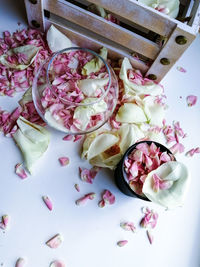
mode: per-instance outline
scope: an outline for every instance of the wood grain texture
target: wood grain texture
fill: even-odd
[[[44,2],[44,8],[53,13],[72,22],[84,27],[87,29],[107,38],[136,52],[143,55],[148,58],[155,59],[159,51],[158,45],[151,41],[143,37],[117,25],[108,21],[103,18],[67,2],[60,0],[55,1],[55,0],[50,1],[46,0]]]
[[[118,59],[126,57],[128,58],[135,69],[140,69],[143,74],[146,73],[149,67],[143,62],[132,57],[128,51],[121,48],[116,45],[109,43],[111,42],[107,42],[104,40],[102,41],[93,37],[92,37],[87,34],[87,35],[79,29],[79,30],[75,29],[72,27],[65,25],[64,24],[54,20],[49,20],[45,19],[45,27],[47,28],[52,24],[59,30],[69,38],[76,45],[82,47],[88,48],[97,52],[98,52],[100,48],[104,46],[108,49],[108,57],[112,59]]]
[[[35,21],[39,24],[37,28],[38,29],[44,32],[45,31],[44,22],[43,5],[43,0],[37,0],[37,2],[36,4],[32,4],[29,0],[24,0],[26,9],[27,16],[29,25],[32,27],[34,27],[33,21]]]
[[[157,76],[157,80],[158,82],[162,80],[162,79],[176,62],[190,45],[195,38],[195,35],[188,33],[187,33],[182,29],[177,26],[178,27],[174,30],[169,39],[164,46],[154,62],[146,74],[147,77],[149,74],[153,74]],[[186,37],[187,38],[187,42],[185,45],[181,45],[177,44],[175,40],[177,36],[179,36],[182,35]],[[170,63],[169,65],[163,65],[159,62],[162,58],[166,58],[169,59]]]
[[[125,18],[139,25],[149,29],[150,30],[156,33],[166,37],[170,35],[176,24],[174,20],[156,11],[133,0],[90,0],[88,1],[92,3],[101,6],[107,10]]]

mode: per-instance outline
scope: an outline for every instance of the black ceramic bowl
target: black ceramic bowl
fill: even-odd
[[[137,145],[141,143],[146,143],[150,146],[153,142],[157,147],[159,147],[161,152],[167,152],[168,154],[173,156],[173,160],[175,161],[176,160],[174,156],[170,150],[166,147],[159,143],[152,141],[142,141],[137,143],[136,143],[130,147],[128,149],[121,160],[118,164],[114,172],[115,181],[117,186],[120,190],[123,193],[127,195],[132,197],[139,198],[146,201],[150,201],[147,197],[140,195],[134,192],[130,187],[126,180],[126,177],[127,175],[125,171],[124,164],[125,159],[127,159],[130,153],[135,149],[136,149]]]

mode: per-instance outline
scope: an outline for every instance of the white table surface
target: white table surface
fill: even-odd
[[[200,267],[200,173],[199,169],[200,163],[200,153],[191,158],[187,158],[182,154],[176,158],[186,164],[191,174],[191,185],[184,206],[172,211],[167,211],[151,203],[147,205],[159,212],[158,224],[154,232],[155,241],[151,246],[146,236],[146,231],[139,227],[139,222],[142,217],[141,208],[148,203],[123,195],[115,185],[112,171],[102,170],[98,175],[92,185],[83,182],[79,179],[78,166],[89,166],[87,162],[80,159],[79,155],[81,144],[62,141],[63,134],[52,132],[50,146],[48,151],[39,164],[36,174],[22,181],[14,172],[15,163],[22,162],[22,157],[13,140],[0,135],[0,216],[7,214],[11,217],[10,229],[6,232],[0,231],[0,266],[7,267],[15,266],[16,259],[20,257],[26,257],[28,267],[48,267],[50,262],[55,259],[62,259],[68,267],[175,267]],[[199,82],[200,70],[200,40],[199,35],[191,46],[162,82],[165,88],[169,108],[167,114],[167,120],[170,124],[173,120],[180,121],[181,125],[188,135],[184,142],[187,151],[191,148],[200,146],[200,88]],[[19,1],[11,0],[0,0],[0,31],[7,30],[13,31],[26,26],[24,11]],[[104,189],[108,189],[116,195],[116,204],[101,209],[97,206],[101,193]],[[51,249],[44,244],[49,238],[58,233],[62,234],[64,241],[58,249]],[[75,200],[89,192],[96,192],[97,198],[90,202],[84,207],[75,206]],[[15,107],[20,95],[13,98],[0,97],[0,106],[11,110]],[[137,233],[126,232],[119,227],[120,222],[128,220],[135,222],[137,229]],[[196,106],[189,108],[186,104],[186,97],[190,94],[198,95],[198,101]],[[42,195],[48,195],[53,201],[54,209],[51,213],[46,207],[41,199]],[[57,160],[61,156],[70,156],[70,165],[62,168]],[[130,242],[123,248],[117,247],[116,242],[125,238]],[[177,70],[177,65],[187,68],[187,73],[182,73]],[[81,190],[79,194],[74,188],[74,183],[79,183]],[[23,22],[20,27],[16,23]]]

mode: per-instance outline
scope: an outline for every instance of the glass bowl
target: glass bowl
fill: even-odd
[[[38,113],[47,124],[55,129],[65,133],[77,135],[89,133],[96,130],[106,123],[113,112],[117,103],[118,95],[118,81],[112,68],[102,57],[93,51],[85,48],[75,47],[71,47],[57,52],[42,65],[40,67],[37,72],[33,81],[32,90],[33,102]]]
[[[130,154],[136,150],[136,147],[140,144],[145,143],[150,146],[152,143],[156,145],[156,147],[160,149],[160,152],[167,152],[167,153],[170,157],[172,161],[176,161],[176,159],[173,154],[168,148],[161,144],[157,142],[151,141],[143,141],[136,143],[127,149],[127,150],[124,154],[122,159],[121,160],[118,164],[115,170],[114,175],[116,184],[120,191],[125,194],[129,196],[141,199],[146,201],[150,201],[144,194],[140,194],[136,193],[130,185],[129,182],[126,170],[125,169],[125,160],[127,160]]]

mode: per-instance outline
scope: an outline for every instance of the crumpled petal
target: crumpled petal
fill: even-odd
[[[34,168],[35,164],[38,160],[44,153],[47,150],[50,139],[50,136],[48,131],[43,127],[36,124],[32,123],[20,116],[18,120],[17,119],[17,124],[19,128],[13,135],[14,139],[21,151],[25,160],[26,166],[28,170],[32,173]]]
[[[63,241],[63,237],[59,234],[58,234],[54,236],[46,242],[46,245],[50,247],[51,248],[58,248],[60,246]]]
[[[115,203],[115,197],[109,190],[105,190],[102,197],[106,204],[110,204],[111,205]]]
[[[186,102],[187,100],[187,105],[190,107],[195,105],[197,101],[197,96],[193,95],[189,95],[188,97],[187,95]]]
[[[170,161],[165,163],[153,171],[148,174],[147,177],[144,182],[142,191],[148,199],[149,199],[153,202],[155,202],[169,209],[172,209],[179,206],[182,206],[184,201],[189,184],[190,180],[188,171],[184,164],[181,163],[176,161]],[[163,190],[158,190],[158,192],[155,192],[152,187],[152,183],[153,175],[156,174],[160,177],[161,180],[165,181],[169,181],[173,184],[167,189]]]
[[[191,157],[195,155],[193,154],[200,153],[200,147],[196,147],[198,148],[192,148],[191,150],[187,151],[185,155],[189,157]]]
[[[91,184],[93,183],[93,181],[100,169],[100,168],[95,166],[90,169],[85,168],[83,169],[79,167],[79,171],[81,180]]]
[[[81,198],[77,200],[76,199],[76,203],[75,201],[76,205],[80,206],[81,204],[81,206],[86,204],[88,201],[89,200],[93,200],[95,198],[96,194],[94,193],[89,193],[87,194]]]
[[[65,35],[58,30],[55,26],[51,25],[47,32],[47,37],[46,37],[48,44],[49,47],[52,52],[56,52],[63,49],[67,48],[72,47],[72,43],[70,39]]]

